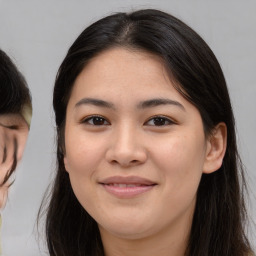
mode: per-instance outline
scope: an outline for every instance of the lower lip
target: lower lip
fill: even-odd
[[[155,185],[138,186],[132,187],[122,187],[114,186],[110,185],[102,184],[106,191],[113,195],[114,195],[120,198],[132,198],[145,193],[153,189]]]

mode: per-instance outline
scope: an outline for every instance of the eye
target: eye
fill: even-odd
[[[81,123],[83,123],[96,126],[110,125],[110,124],[104,117],[100,116],[92,116],[88,117],[82,120]]]
[[[175,122],[170,119],[166,117],[160,116],[156,116],[148,120],[145,124],[151,126],[163,126],[175,124]]]

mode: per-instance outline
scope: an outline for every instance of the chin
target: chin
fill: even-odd
[[[108,232],[117,237],[127,239],[140,239],[151,234],[153,229],[150,225],[149,227],[149,223],[144,217],[144,220],[131,218],[120,218],[116,218],[112,216],[111,220],[109,221],[103,221],[99,226],[100,231]]]
[[[150,235],[150,232],[146,230],[142,230],[135,227],[129,227],[115,228],[111,227],[111,229],[106,229],[103,227],[100,228],[105,229],[105,233],[106,232],[110,233],[116,237],[124,239],[134,240],[137,239],[141,239]]]

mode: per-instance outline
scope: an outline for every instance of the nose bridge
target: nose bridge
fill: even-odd
[[[132,125],[128,123],[123,123],[125,124],[121,125],[117,128],[116,135],[114,140],[115,144],[114,147],[119,151],[133,151],[135,148],[135,144],[139,143],[138,142],[136,139],[137,135],[136,136],[137,130],[133,125]]]
[[[137,164],[142,163],[146,160],[146,153],[140,133],[139,129],[133,124],[128,122],[126,122],[121,125],[117,127],[113,134],[113,139],[110,147],[108,153],[108,159],[112,162],[118,163],[125,166]]]

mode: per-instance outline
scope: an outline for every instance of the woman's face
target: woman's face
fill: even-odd
[[[142,52],[128,50],[121,48],[115,48],[104,52],[92,59],[76,79],[67,108],[65,131],[65,142],[66,152],[64,160],[66,169],[69,174],[73,190],[77,198],[86,211],[98,222],[101,234],[110,234],[125,238],[141,238],[173,229],[181,230],[189,229],[194,210],[197,190],[204,167],[206,159],[208,144],[204,132],[202,120],[198,110],[178,93],[169,79],[163,64],[159,57]]]

